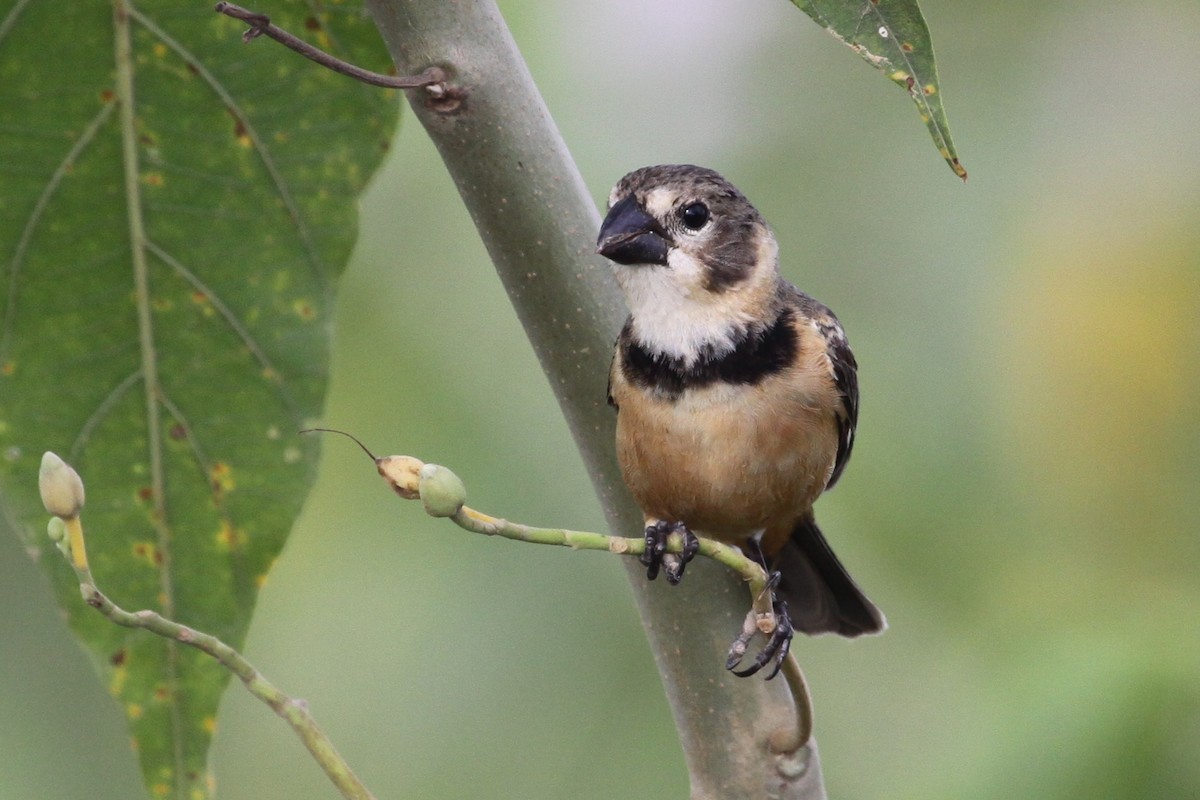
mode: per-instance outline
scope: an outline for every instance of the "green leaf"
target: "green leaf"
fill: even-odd
[[[957,176],[965,180],[968,173],[960,162],[950,136],[948,124],[943,106],[930,34],[916,0],[792,0],[793,4],[910,94],[940,153]]]
[[[400,108],[396,94],[335,75],[264,39],[242,43],[244,25],[214,13],[210,3],[110,0],[57,4],[16,0],[0,11],[0,514],[50,575],[67,618],[125,711],[150,795],[196,798],[210,793],[205,757],[228,672],[190,648],[112,625],[83,604],[72,572],[45,535],[47,516],[38,499],[37,472],[43,450],[56,450],[83,475],[89,501],[83,512],[93,572],[100,588],[129,610],[146,607],[241,646],[256,599],[314,477],[318,440],[296,434],[321,412],[327,379],[329,335],[335,285],[356,237],[356,198],[388,147]],[[275,0],[269,10],[275,22],[349,61],[379,70],[389,63],[376,31],[358,7]]]

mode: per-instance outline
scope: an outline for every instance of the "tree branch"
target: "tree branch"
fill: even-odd
[[[377,73],[361,68],[325,52],[272,23],[269,17],[222,0],[215,5],[214,10],[218,13],[245,22],[250,26],[243,35],[243,41],[248,43],[261,36],[266,36],[311,60],[333,71],[353,78],[366,84],[395,89],[425,88],[435,96],[440,96],[441,92],[437,87],[444,79],[444,73],[437,67],[431,67],[414,76],[396,76]]]
[[[80,513],[84,503],[84,486],[77,473],[57,456],[48,452],[43,457],[39,477],[39,488],[46,510],[53,516],[47,531],[77,575],[84,601],[114,623],[123,627],[146,630],[168,640],[192,647],[212,657],[241,680],[249,692],[264,703],[289,724],[316,761],[346,800],[375,800],[374,796],[358,778],[316,722],[304,701],[293,698],[279,690],[239,652],[216,637],[178,623],[151,610],[127,611],[114,603],[97,587],[88,562]]]
[[[613,414],[606,406],[606,383],[612,343],[626,313],[608,268],[593,252],[599,214],[494,3],[489,0],[449,4],[435,0],[366,0],[401,75],[436,66],[444,70],[457,103],[441,103],[416,93],[409,96],[415,114],[435,143],[469,211],[560,404],[614,533],[641,531],[643,519],[622,484],[616,467]],[[642,571],[630,565],[630,579],[680,736],[689,772],[692,799],[770,796],[793,800],[825,798],[815,740],[791,754],[772,751],[772,734],[790,724],[792,701],[785,683],[735,678],[724,670],[725,646],[740,629],[745,613],[745,593],[737,579],[714,564],[700,561],[678,588],[647,582]]]
[[[567,529],[534,527],[491,516],[466,506],[466,489],[461,480],[449,469],[408,456],[377,457],[355,437],[342,431],[318,428],[309,430],[340,433],[352,439],[374,462],[379,473],[398,495],[406,499],[420,499],[430,516],[450,519],[463,530],[487,536],[497,536],[523,542],[607,552],[627,556],[641,556],[646,550],[645,536],[628,538]],[[763,568],[736,548],[701,536],[697,554],[713,560],[739,575],[748,586],[753,601],[731,653],[734,665],[741,657],[754,633],[771,634],[778,623],[770,601],[770,580]],[[803,673],[794,655],[789,653],[780,665],[795,702],[794,726],[774,731],[770,743],[771,751],[778,753],[792,753],[810,741],[812,731],[812,710],[810,697]],[[683,551],[682,536],[671,535],[667,550],[677,554]]]
[[[290,697],[273,684],[239,652],[219,639],[171,620],[151,610],[129,612],[116,605],[91,582],[81,577],[81,592],[85,601],[115,624],[130,628],[141,628],[162,637],[197,649],[212,657],[241,680],[250,694],[260,700],[288,723],[330,780],[346,800],[375,800],[374,796],[355,774],[313,717],[305,701]]]

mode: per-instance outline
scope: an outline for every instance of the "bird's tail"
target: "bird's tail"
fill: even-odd
[[[773,567],[782,574],[778,590],[788,605],[789,616],[796,628],[808,634],[833,633],[847,637],[883,632],[886,627],[885,617],[857,586],[833,552],[810,515],[797,523],[790,538],[775,557]]]

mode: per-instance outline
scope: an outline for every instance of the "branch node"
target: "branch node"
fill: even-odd
[[[609,551],[615,554],[628,554],[630,547],[628,540],[622,537],[612,537],[608,545]]]
[[[244,43],[248,43],[264,34],[267,28],[271,25],[269,16],[255,13],[248,13],[240,18],[250,26],[244,33],[242,37]],[[218,12],[226,13],[222,7],[228,5],[224,3],[219,3],[217,7]]]
[[[805,748],[799,748],[784,754],[777,759],[776,768],[779,775],[786,780],[791,781],[799,780],[808,770],[810,762],[810,751]]]
[[[431,67],[426,73],[436,69],[441,76],[441,80],[431,83],[425,87],[426,98],[425,105],[431,110],[441,115],[446,116],[460,112],[465,104],[468,94],[464,87],[448,84],[444,71],[437,67]]]

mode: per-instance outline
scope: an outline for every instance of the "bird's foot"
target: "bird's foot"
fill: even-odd
[[[777,675],[787,657],[794,634],[794,629],[787,610],[787,603],[775,595],[775,589],[780,579],[780,572],[772,572],[767,583],[767,591],[771,592],[771,605],[775,622],[774,627],[765,645],[749,666],[741,670],[735,669],[741,662],[746,653],[751,639],[759,631],[757,615],[752,608],[741,631],[730,648],[725,667],[739,677],[747,677],[755,674],[769,663],[774,662],[771,672],[767,675],[766,680],[770,680]]]
[[[661,566],[669,583],[674,586],[680,582],[685,568],[699,550],[699,540],[684,524],[679,522],[671,523],[663,521],[658,521],[646,527],[644,532],[646,547],[639,560],[647,569],[647,578],[654,581]],[[667,552],[669,539],[672,533],[679,533],[682,539],[682,553],[676,554]]]

